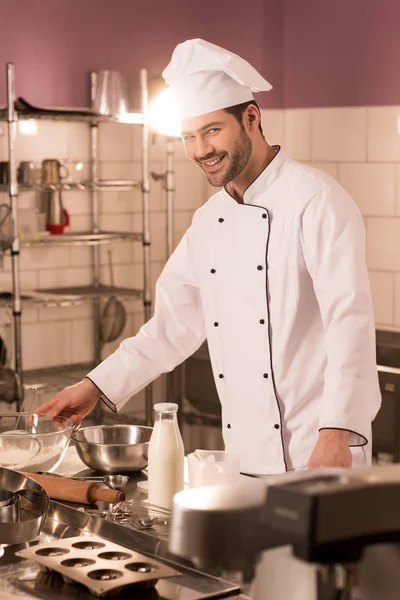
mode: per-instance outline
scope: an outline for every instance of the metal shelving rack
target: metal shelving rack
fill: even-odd
[[[101,360],[100,319],[100,298],[112,295],[137,298],[143,301],[145,322],[151,318],[150,265],[149,200],[150,188],[149,165],[149,143],[147,71],[143,68],[140,73],[142,107],[142,113],[137,115],[142,131],[142,178],[141,182],[129,181],[107,181],[98,179],[98,125],[103,122],[121,122],[115,118],[97,114],[91,111],[67,110],[17,110],[15,95],[15,69],[13,63],[7,63],[7,108],[0,112],[0,120],[6,120],[8,125],[9,181],[8,186],[1,186],[0,191],[8,191],[13,223],[13,240],[11,250],[12,276],[12,298],[0,299],[0,306],[11,303],[14,323],[15,370],[20,380],[21,397],[17,398],[17,404],[20,409],[23,399],[23,363],[21,337],[21,321],[22,305],[49,306],[73,306],[89,300],[93,303],[94,364],[98,364]],[[21,186],[21,191],[28,189],[77,189],[90,191],[92,204],[92,228],[91,232],[64,234],[60,236],[45,236],[32,239],[20,239],[18,228],[18,194],[16,149],[17,127],[18,119],[41,119],[59,121],[84,121],[90,126],[91,153],[90,170],[90,181],[82,183],[64,183],[59,186]],[[21,295],[19,255],[21,247],[38,245],[47,247],[61,245],[86,245],[92,247],[93,273],[92,285],[83,287],[36,290],[26,296]],[[139,290],[101,285],[99,278],[100,264],[100,245],[123,240],[141,241],[144,249],[144,275],[143,288]],[[143,211],[143,227],[141,233],[99,231],[99,192],[107,190],[132,190],[141,188]],[[147,424],[152,423],[152,388],[150,384],[145,391],[145,419]],[[93,106],[96,82],[96,73],[91,74],[91,95]]]

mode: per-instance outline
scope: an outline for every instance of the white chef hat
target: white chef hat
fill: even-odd
[[[201,39],[191,39],[177,45],[173,53],[170,63],[163,72],[163,77],[170,86],[173,93],[180,119],[187,119],[253,100],[253,92],[268,91],[272,89],[271,84],[267,81],[245,60],[233,53],[218,46]]]

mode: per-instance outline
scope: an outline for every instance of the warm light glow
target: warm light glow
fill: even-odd
[[[140,113],[136,113],[124,112],[126,113],[121,113],[119,117],[119,121],[123,123],[138,124],[142,124],[143,122],[143,115]]]
[[[37,123],[35,119],[30,119],[28,120],[24,120],[18,121],[18,127],[19,133],[23,135],[30,136],[37,135],[38,131]]]
[[[150,105],[149,110],[149,124],[152,129],[157,132],[168,137],[180,137],[180,124],[175,103],[174,103],[170,89],[166,89],[158,95]]]

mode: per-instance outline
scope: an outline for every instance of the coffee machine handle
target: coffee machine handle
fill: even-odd
[[[68,212],[65,208],[63,209],[64,215],[64,224],[65,226],[69,226],[70,224],[70,217]]]

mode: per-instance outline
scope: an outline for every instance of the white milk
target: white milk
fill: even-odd
[[[177,406],[171,403],[155,404],[156,416],[154,428],[149,444],[148,455],[148,501],[153,504],[171,509],[173,496],[184,489],[184,448],[176,417]]]

